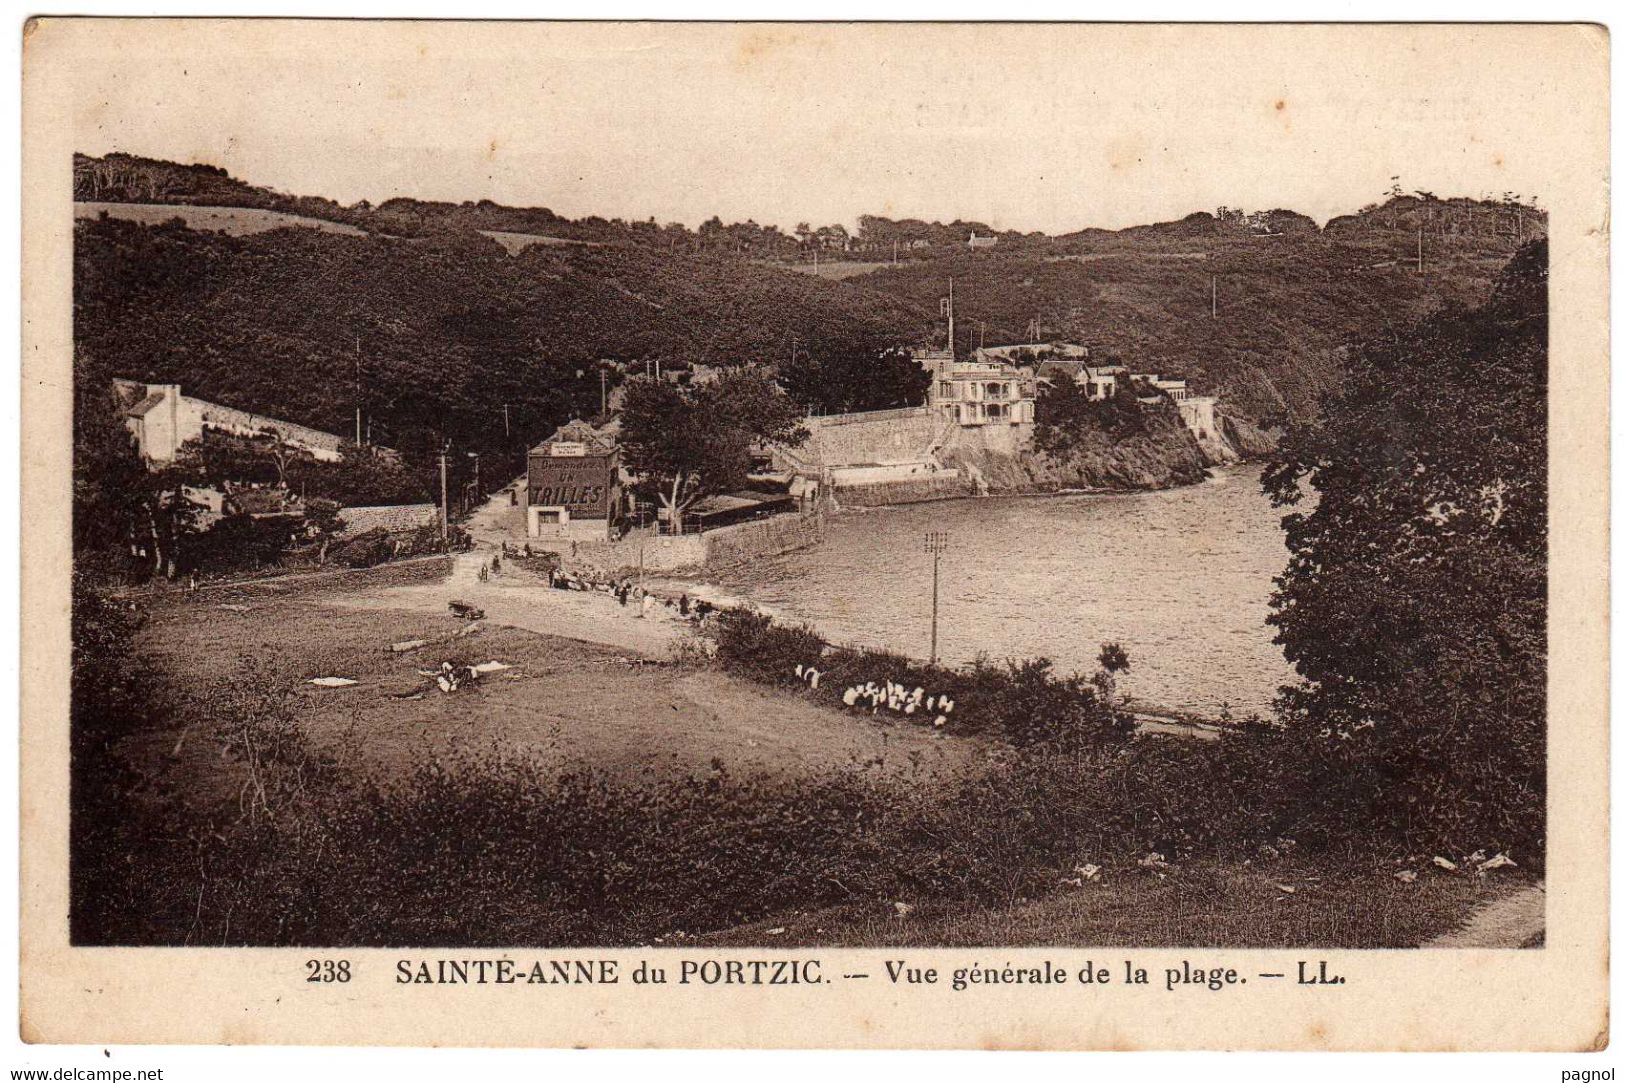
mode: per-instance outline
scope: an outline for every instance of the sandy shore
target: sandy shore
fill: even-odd
[[[443,613],[454,600],[482,609],[488,622],[553,636],[620,648],[650,657],[668,657],[674,645],[690,636],[690,626],[664,605],[657,605],[646,618],[634,602],[622,607],[608,592],[556,590],[526,575],[502,574],[482,583],[477,576],[480,565],[490,560],[490,553],[478,550],[456,556],[451,575],[441,582],[347,592],[325,599],[332,605],[356,608],[381,608]]]

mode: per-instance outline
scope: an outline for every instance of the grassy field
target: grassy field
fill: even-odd
[[[162,204],[75,202],[75,218],[96,218],[103,215],[152,225],[179,218],[191,229],[213,231],[235,236],[249,235],[287,227],[302,227],[330,233],[364,237],[364,231],[349,224],[258,208],[202,206]]]

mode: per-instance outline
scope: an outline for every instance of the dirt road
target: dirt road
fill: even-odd
[[[1530,944],[1544,935],[1546,894],[1543,884],[1529,887],[1509,896],[1490,902],[1473,913],[1459,928],[1425,943],[1423,947],[1480,949],[1519,948]]]
[[[657,605],[646,618],[637,605],[620,606],[609,593],[555,590],[528,576],[499,574],[482,583],[478,576],[479,568],[491,560],[491,550],[478,549],[456,556],[450,576],[445,581],[334,594],[323,602],[341,608],[392,609],[443,614],[454,599],[485,611],[487,622],[544,634],[630,650],[651,657],[667,658],[676,644],[689,636],[689,626],[663,605]]]

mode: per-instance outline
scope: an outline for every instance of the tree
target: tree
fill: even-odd
[[[806,438],[795,407],[767,373],[755,368],[731,370],[712,383],[683,386],[641,376],[627,382],[620,437],[624,465],[639,478],[639,489],[655,497],[668,512],[674,534],[683,531],[683,513],[699,498],[742,485],[746,480],[753,446],[764,442],[798,444]]]
[[[819,413],[844,413],[914,406],[924,403],[931,375],[903,347],[878,343],[854,348],[835,347],[798,352],[793,360],[780,368],[779,381],[793,400]]]
[[[76,376],[73,505],[73,537],[76,561],[103,565],[99,572],[108,575],[132,556],[140,560],[141,573],[173,577],[182,569],[186,540],[197,531],[203,506],[191,498],[189,490],[202,482],[195,469],[185,460],[152,468],[137,454],[131,434],[125,429],[115,399],[104,384],[83,382]]]
[[[1034,446],[1043,453],[1063,458],[1076,449],[1086,434],[1099,429],[1095,411],[1084,386],[1063,372],[1051,380],[1040,382],[1035,407]]]
[[[200,480],[186,464],[177,462],[148,470],[138,482],[137,495],[139,511],[133,534],[137,544],[150,557],[150,574],[174,579],[183,566],[187,540],[198,531],[204,505],[193,499],[189,492]]]
[[[1290,558],[1273,600],[1272,624],[1302,679],[1280,697],[1282,717],[1302,746],[1321,806],[1329,814],[1382,825],[1410,845],[1450,847],[1456,854],[1481,847],[1541,849],[1544,842],[1547,500],[1546,364],[1547,360],[1546,248],[1536,241],[1513,256],[1485,307],[1450,311],[1358,350],[1343,388],[1328,400],[1319,423],[1293,428],[1265,476],[1265,489],[1279,507],[1297,507],[1308,488],[1317,496],[1313,508],[1284,518]]]
[[[119,565],[128,560],[141,512],[142,494],[147,486],[147,468],[136,450],[133,436],[123,423],[114,397],[104,382],[88,383],[80,377],[82,365],[75,363],[72,528],[76,566],[85,567],[85,562],[101,563],[106,574],[120,573]]]

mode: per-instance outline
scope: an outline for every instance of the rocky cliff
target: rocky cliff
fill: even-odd
[[[1234,451],[1221,458],[1206,453],[1188,429],[1175,417],[1157,415],[1148,420],[1145,433],[1125,437],[1098,431],[1085,435],[1064,455],[1049,455],[1030,446],[1012,449],[1001,440],[989,440],[986,430],[962,430],[938,451],[939,460],[972,478],[986,492],[1045,492],[1063,489],[1156,489],[1197,482],[1206,477],[1206,467],[1221,461],[1236,461]],[[1216,452],[1221,442],[1211,441]]]

